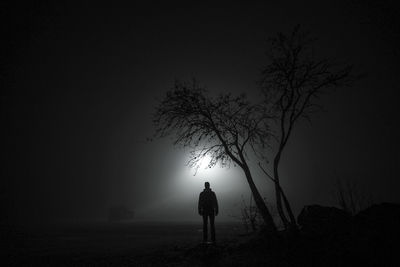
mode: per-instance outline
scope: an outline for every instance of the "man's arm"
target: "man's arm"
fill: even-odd
[[[218,205],[218,203],[215,192],[213,195],[214,195],[214,203],[215,211],[215,215],[218,215],[219,210]]]
[[[202,208],[203,210],[202,203],[202,197],[201,192],[199,196],[198,207],[198,211],[199,215],[202,215],[203,213]]]

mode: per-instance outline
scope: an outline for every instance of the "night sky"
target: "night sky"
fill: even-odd
[[[108,206],[123,205],[135,210],[137,220],[200,220],[196,212],[198,195],[205,181],[210,181],[220,203],[221,220],[232,220],[232,215],[237,215],[242,195],[249,196],[250,191],[243,174],[238,168],[201,170],[196,174],[185,165],[189,151],[173,147],[170,138],[145,142],[153,134],[152,115],[159,99],[172,87],[175,79],[188,80],[194,77],[212,93],[222,92],[245,93],[257,100],[261,68],[267,64],[265,53],[267,37],[280,31],[289,32],[297,24],[320,40],[315,48],[319,53],[336,61],[353,64],[356,72],[363,77],[351,87],[341,88],[321,99],[325,111],[315,115],[310,122],[304,121],[298,124],[284,153],[281,166],[283,186],[297,214],[303,205],[312,204],[335,205],[332,192],[336,178],[355,180],[363,190],[371,194],[376,202],[400,202],[398,103],[400,50],[398,41],[399,13],[393,4],[369,1],[307,1],[254,4],[232,4],[196,5],[189,2],[183,5],[147,3],[138,5],[96,4],[63,5],[57,2],[23,5],[0,3],[2,49],[0,61],[2,134],[1,151],[2,158],[1,203],[5,217],[12,221],[28,221],[54,219],[106,219]],[[254,162],[254,175],[261,191],[268,201],[273,202],[273,185],[257,170]]]

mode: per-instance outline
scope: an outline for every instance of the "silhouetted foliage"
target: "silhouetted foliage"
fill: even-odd
[[[264,101],[266,116],[270,117],[274,117],[275,126],[275,138],[277,141],[277,147],[273,162],[273,175],[271,175],[263,168],[264,172],[275,182],[276,201],[278,211],[283,222],[286,227],[290,224],[295,228],[296,222],[290,204],[283,191],[280,184],[279,167],[282,153],[293,131],[295,125],[302,119],[310,119],[311,115],[320,110],[321,106],[318,103],[318,99],[324,93],[334,88],[348,85],[352,82],[351,72],[352,66],[343,66],[339,64],[334,64],[332,60],[317,57],[313,45],[316,40],[300,30],[298,25],[291,34],[287,35],[279,33],[274,37],[269,39],[269,46],[267,50],[267,54],[269,62],[262,72],[262,91],[264,95]],[[289,219],[288,221],[282,205],[282,199]]]
[[[228,166],[232,161],[239,166],[243,165],[246,156],[247,158],[246,149],[248,145],[255,149],[257,146],[266,147],[270,137],[269,127],[265,123],[265,119],[260,116],[261,109],[258,105],[253,105],[249,102],[244,94],[237,96],[233,96],[229,93],[220,95],[214,98],[207,96],[207,91],[203,88],[199,86],[197,82],[193,80],[190,84],[176,81],[174,89],[168,92],[157,108],[156,113],[154,118],[154,122],[157,127],[156,132],[156,137],[164,137],[170,135],[175,135],[174,145],[178,145],[193,148],[189,163],[190,167],[198,167],[200,160],[206,155],[210,157],[210,161],[208,167],[213,167],[218,163],[224,166]],[[265,127],[260,127],[262,123]]]
[[[257,208],[253,203],[253,198],[251,195],[248,203],[248,205],[243,196],[242,197],[241,217],[240,218],[245,228],[247,233],[251,232],[255,232],[258,230],[259,224],[259,213]]]
[[[372,205],[373,202],[372,195],[363,190],[357,182],[353,180],[346,180],[336,179],[335,188],[335,193],[334,191],[336,201],[340,208],[344,210],[350,214],[354,215],[360,211]]]
[[[228,166],[232,162],[243,170],[253,195],[256,204],[270,232],[276,232],[276,228],[270,213],[261,196],[253,180],[248,163],[248,150],[252,148],[255,152],[259,147],[265,148],[271,134],[260,106],[250,104],[245,95],[235,97],[230,94],[221,94],[216,97],[207,96],[206,91],[193,80],[190,84],[177,81],[174,88],[168,92],[158,106],[154,118],[157,137],[174,136],[174,144],[192,148],[189,165],[193,167],[199,166],[199,161],[206,156],[210,156],[209,168],[219,163],[223,166]]]

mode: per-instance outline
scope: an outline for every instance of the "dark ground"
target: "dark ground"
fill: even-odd
[[[400,266],[393,243],[388,242],[374,238],[366,240],[340,236],[336,234],[319,236],[305,234],[301,232],[297,237],[288,237],[281,233],[281,238],[277,240],[262,238],[258,235],[245,235],[242,226],[236,223],[218,223],[217,228],[217,245],[205,245],[201,243],[201,224],[197,223],[99,223],[95,224],[75,224],[55,225],[44,227],[17,228],[2,234],[2,251],[4,258],[2,266],[192,266],[346,266]]]
[[[189,254],[191,249],[196,248],[201,242],[202,235],[201,230],[201,224],[197,223],[103,223],[90,224],[71,224],[24,227],[15,227],[11,230],[3,231],[2,236],[2,253],[8,266],[114,266],[161,265],[167,261],[171,263],[183,264],[186,260],[180,257],[186,257],[184,252],[187,250]],[[244,231],[239,223],[218,223],[217,232],[221,245],[212,249],[220,250],[223,244],[233,243],[242,238],[240,234]]]

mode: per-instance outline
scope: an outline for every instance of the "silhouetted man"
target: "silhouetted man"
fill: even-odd
[[[198,205],[198,211],[201,216],[203,216],[203,241],[207,243],[208,237],[208,218],[210,222],[211,240],[215,244],[215,229],[214,220],[218,213],[218,205],[216,195],[210,188],[210,183],[205,181],[205,189],[200,193]]]

